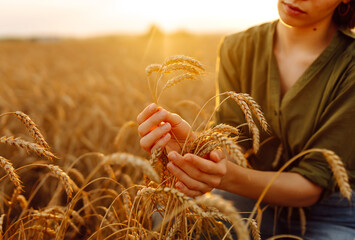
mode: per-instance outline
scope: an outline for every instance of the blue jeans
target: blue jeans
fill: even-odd
[[[288,234],[298,236],[306,240],[355,240],[355,193],[352,194],[351,202],[350,202],[338,193],[334,193],[327,198],[312,206],[304,209],[306,217],[306,231],[304,235],[301,234],[301,224],[297,208],[293,209],[291,217],[289,217],[289,211],[287,207],[281,208],[275,208],[270,206],[266,208],[262,215],[262,219],[260,229],[262,239],[266,239],[275,235]],[[233,201],[235,206],[241,213],[243,217],[248,218],[250,213],[255,205],[256,201],[244,197],[220,190],[214,190],[213,193],[221,195],[225,199]],[[262,203],[259,207],[263,208],[267,205]],[[277,226],[273,226],[275,222]]]

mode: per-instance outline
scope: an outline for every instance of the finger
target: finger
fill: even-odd
[[[171,138],[171,136],[168,132],[167,134],[157,141],[155,145],[152,147],[150,151],[147,152],[152,153],[155,151],[155,149],[159,148],[163,149],[161,148],[165,147]]]
[[[167,111],[163,109],[160,109],[152,115],[142,123],[138,126],[138,132],[142,138],[145,135],[154,129],[158,126],[160,126],[162,122],[166,120],[167,112]]]
[[[186,173],[178,167],[171,162],[169,162],[167,166],[168,170],[179,180],[186,185],[187,188],[191,190],[203,192],[207,192],[210,188],[209,186],[204,183],[198,181],[192,178]]]
[[[171,127],[169,123],[164,123],[166,124],[161,125],[142,137],[140,141],[140,145],[145,149],[147,149],[151,148],[154,144],[171,130]]]
[[[145,121],[147,119],[154,113],[158,110],[157,104],[153,103],[149,105],[137,116],[137,122],[139,125]]]
[[[225,166],[224,168],[222,164],[219,165],[216,161],[220,162],[222,160],[219,160],[215,159],[215,161],[207,160],[209,159],[202,158],[196,155],[192,154],[187,154],[184,156],[184,160],[188,163],[192,164],[202,172],[203,172],[209,175],[225,175]]]
[[[172,127],[174,128],[183,123],[184,122],[183,120],[178,114],[167,112],[166,120],[171,123]]]
[[[186,185],[179,181],[175,184],[175,187],[181,192],[188,196],[192,197],[196,197],[202,195],[203,193],[199,191],[191,190],[186,187]]]
[[[192,162],[188,162],[185,160],[185,156],[183,157],[179,154],[178,153],[173,151],[168,154],[168,157],[171,162],[175,164],[174,165],[178,167],[186,173],[192,178],[198,181],[208,184],[211,177],[211,176],[201,171],[192,164],[190,163]],[[206,160],[204,161],[208,161],[210,160]]]
[[[210,154],[210,159],[215,162],[216,162],[216,163],[221,161],[221,160],[225,158],[225,157],[224,153],[220,150],[218,149],[213,150]]]

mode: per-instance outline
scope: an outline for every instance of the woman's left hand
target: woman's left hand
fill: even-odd
[[[192,154],[187,154],[183,156],[179,154],[175,151],[170,152],[168,155],[170,161],[167,166],[169,171],[178,179],[175,186],[178,189],[185,194],[191,197],[199,196],[216,188],[221,184],[222,178],[226,175],[227,171],[227,160],[225,154],[220,150],[214,150],[208,155],[209,159],[200,157],[196,155]]]

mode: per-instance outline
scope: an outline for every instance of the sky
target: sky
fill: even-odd
[[[0,0],[0,37],[9,36],[67,36],[82,37],[122,33],[127,34],[140,34],[145,32],[153,23],[166,32],[172,32],[180,30],[184,30],[196,33],[228,33],[245,29],[251,26],[279,18],[276,9],[277,0],[177,0],[101,0]]]

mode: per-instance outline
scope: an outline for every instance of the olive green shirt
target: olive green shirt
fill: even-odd
[[[292,87],[285,94],[281,99],[280,90],[280,78],[277,63],[273,53],[273,44],[277,21],[250,28],[243,32],[237,33],[226,37],[220,47],[217,89],[218,93],[232,91],[250,94],[261,107],[270,126],[270,134],[262,131],[261,140],[262,144],[258,153],[250,161],[253,168],[261,170],[274,170],[280,167],[288,160],[302,151],[313,148],[322,148],[331,150],[340,156],[349,174],[351,186],[355,189],[355,46],[354,35],[349,31],[337,31],[328,46],[308,68]],[[326,196],[335,190],[335,180],[328,164],[322,154],[316,153],[310,153],[297,161],[287,170],[298,173],[325,189],[323,196]],[[216,123],[225,123],[237,126],[245,122],[245,118],[238,105],[233,100],[229,99],[221,105],[216,115]],[[271,167],[280,143],[283,149],[281,161],[276,168]],[[247,145],[251,146],[251,141],[245,141]],[[218,98],[217,103],[222,101]],[[244,133],[249,134],[248,130]]]

